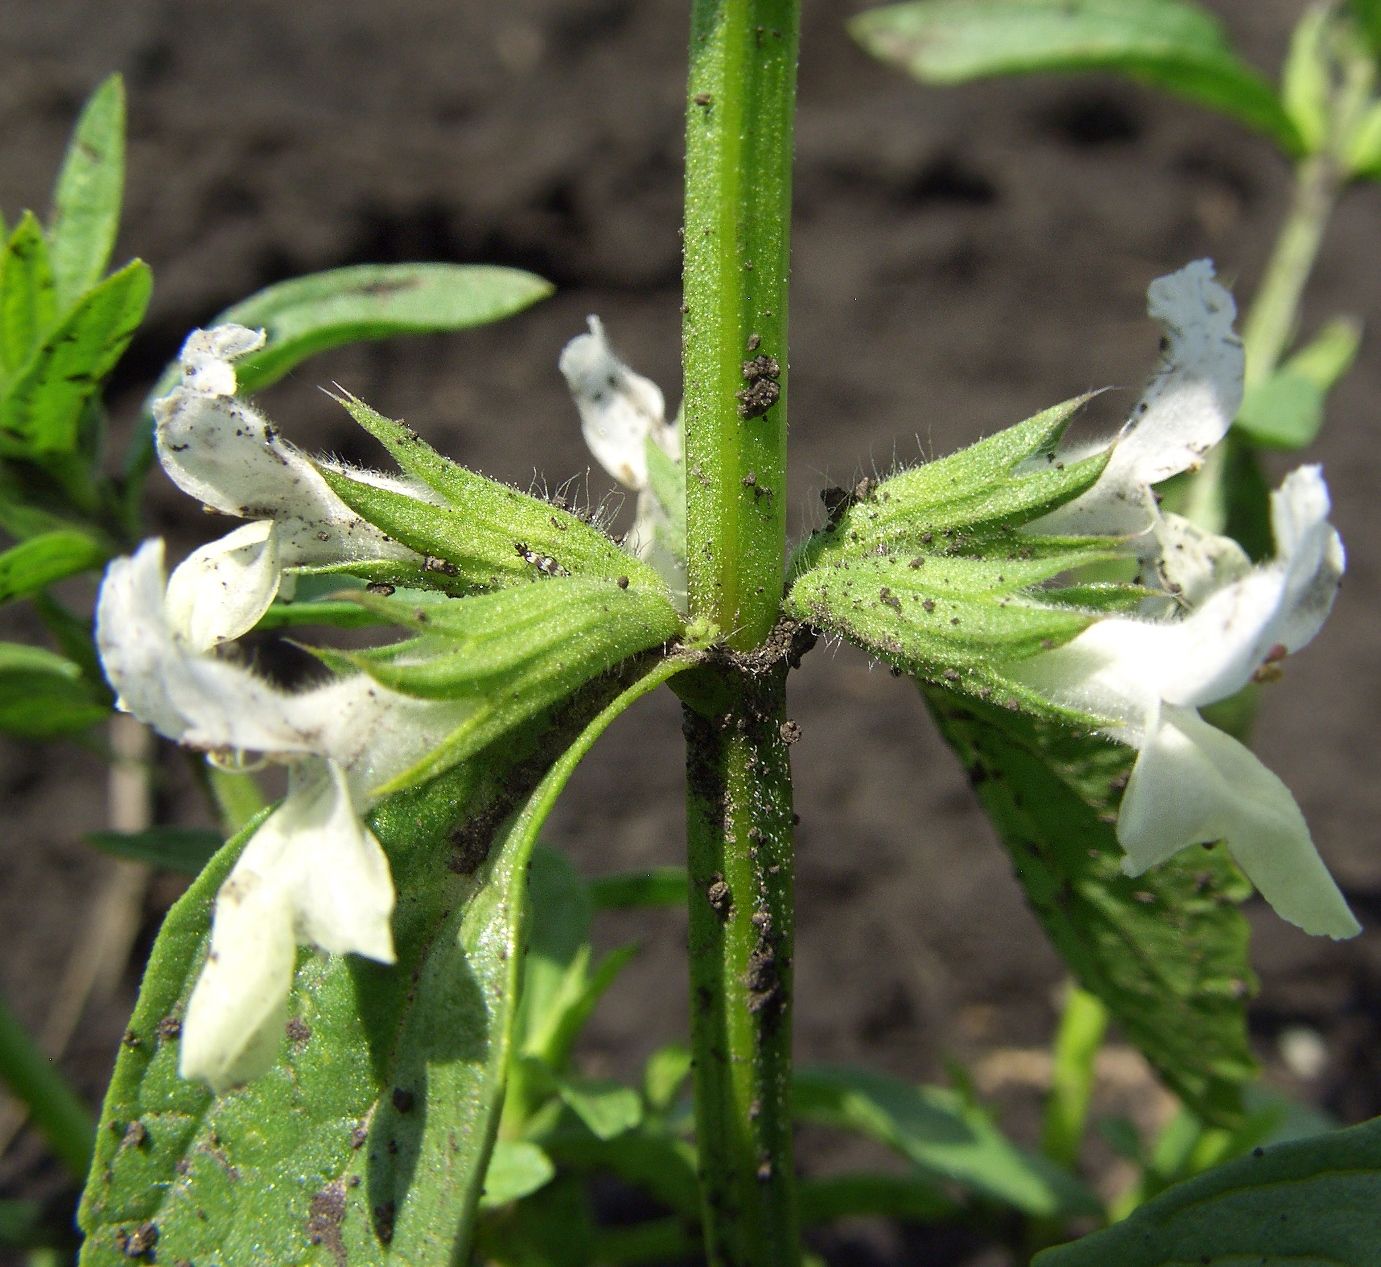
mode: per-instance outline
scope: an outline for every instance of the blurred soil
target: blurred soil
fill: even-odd
[[[680,154],[686,6],[640,0],[515,0],[507,5],[343,0],[330,6],[147,0],[18,0],[0,23],[0,206],[43,208],[71,121],[88,91],[112,68],[125,73],[130,99],[130,174],[121,256],[143,255],[157,278],[151,319],[121,369],[111,405],[121,443],[133,425],[138,401],[187,331],[248,292],[295,274],[353,262],[428,259],[522,265],[555,281],[557,296],[511,322],[467,334],[368,347],[315,360],[267,395],[266,408],[296,442],[375,462],[366,441],[316,387],[337,380],[463,462],[521,485],[586,476],[588,459],[555,362],[561,346],[597,312],[626,360],[678,396]],[[801,73],[792,324],[792,525],[800,533],[817,521],[819,487],[955,447],[1092,386],[1120,386],[1101,416],[1111,427],[1153,363],[1157,333],[1144,316],[1145,284],[1191,259],[1210,255],[1242,300],[1252,293],[1288,196],[1287,172],[1266,144],[1187,106],[1094,76],[930,91],[869,61],[846,37],[842,22],[864,4],[816,0],[806,6]],[[1061,975],[958,768],[910,690],[850,651],[822,648],[793,679],[799,836],[798,1049],[803,1060],[862,1060],[913,1079],[942,1077],[946,1060],[964,1064],[1028,1134]],[[1258,748],[1294,790],[1368,933],[1347,945],[1307,939],[1256,906],[1254,1035],[1272,1078],[1349,1122],[1381,1111],[1375,1056],[1381,1041],[1381,795],[1373,744],[1381,700],[1376,654],[1381,627],[1381,450],[1376,441],[1381,360],[1373,333],[1310,459],[1325,462],[1351,564],[1343,596],[1326,631],[1266,695]],[[104,766],[79,750],[8,748],[0,759],[6,826],[0,846],[0,989],[28,1022],[40,1025],[57,997],[64,963],[112,873],[79,839],[105,820]],[[620,722],[575,779],[547,834],[590,872],[677,861],[681,851],[679,717],[669,694]],[[592,1069],[622,1071],[685,1027],[682,917],[612,919],[603,934],[641,939],[644,951],[596,1015],[585,1050]],[[1306,330],[1339,311],[1381,318],[1377,189],[1346,198],[1329,233],[1305,311]],[[62,1064],[96,1102],[136,990],[139,964],[178,882],[157,877],[142,906],[140,939],[112,994],[90,1006]],[[860,1224],[819,1243],[831,1262],[1002,1265],[1004,1257],[955,1238]],[[1278,66],[1298,4],[1291,0],[1214,0],[1241,48],[1263,69]],[[173,556],[221,530],[155,475],[153,529],[174,538]],[[27,1134],[0,1161],[0,1195],[57,1191],[62,1181]],[[1165,1106],[1136,1059],[1113,1052],[1105,1097],[1145,1119]],[[178,758],[167,756],[158,812],[169,822],[202,814]],[[1301,1027],[1321,1037],[1323,1057],[1303,1078],[1282,1058],[1280,1039]],[[810,1135],[806,1164],[849,1161],[851,1151]],[[599,472],[587,476],[592,500],[609,490]]]

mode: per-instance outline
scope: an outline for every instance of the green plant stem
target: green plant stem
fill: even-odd
[[[696,1121],[705,1239],[710,1263],[736,1267],[799,1263],[791,1110],[792,816],[789,762],[783,732],[786,664],[780,659],[760,673],[733,663],[699,670],[701,697],[685,707],[685,728],[688,747],[689,928]]]
[[[92,1115],[4,1001],[0,998],[0,1077],[27,1107],[33,1121],[45,1135],[57,1156],[79,1182],[84,1181],[90,1168],[95,1130]]]
[[[738,654],[762,647],[777,624],[785,572],[787,330],[792,144],[800,0],[693,0],[687,115],[684,362],[689,605],[691,618],[719,628],[728,648],[683,688],[688,765],[689,912],[696,1115],[705,1241],[712,1265],[798,1264],[799,1254],[791,1130],[792,817],[790,772],[784,737],[786,664],[781,653]]]
[[[1243,326],[1243,336],[1246,354],[1245,380],[1248,388],[1269,378],[1285,353],[1296,326],[1303,292],[1316,260],[1322,239],[1343,184],[1336,161],[1328,153],[1308,157],[1297,166],[1292,202]]]
[[[1095,1061],[1108,1025],[1109,1012],[1098,998],[1075,985],[1070,984],[1053,1049],[1052,1086],[1046,1103],[1042,1139],[1042,1152],[1059,1165],[1072,1169],[1076,1164],[1084,1132],[1095,1079]]]
[[[690,614],[714,622],[736,650],[752,649],[764,639],[776,621],[784,579],[787,370],[787,300],[792,144],[800,0],[694,0],[687,114],[684,359]],[[745,363],[756,357],[770,358],[777,370],[756,379],[759,405],[775,393],[775,402],[762,409],[739,398],[754,385],[745,375]]]

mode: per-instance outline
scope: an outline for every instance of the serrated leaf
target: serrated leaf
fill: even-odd
[[[654,571],[615,545],[604,533],[562,508],[470,471],[442,456],[403,422],[391,420],[349,395],[340,401],[354,419],[386,448],[404,472],[439,494],[448,506],[413,510],[393,497],[370,497],[367,486],[323,471],[334,490],[354,509],[381,527],[385,525],[355,505],[350,496],[367,503],[401,532],[412,532],[423,545],[418,552],[445,559],[480,586],[493,585],[496,578],[531,577],[538,573],[591,573],[612,579],[624,575],[638,588],[660,588]],[[411,546],[406,536],[397,537]]]
[[[1082,986],[1105,1004],[1129,1041],[1139,1048],[1170,1087],[1206,1121],[1231,1127],[1242,1115],[1241,1089],[1256,1073],[1247,1038],[1245,1002],[1256,984],[1247,960],[1248,927],[1237,906],[1251,890],[1221,849],[1179,856],[1136,878],[1124,876],[1114,829],[1119,798],[1135,756],[1131,750],[976,702],[962,704],[931,690],[925,696],[945,738],[956,751],[1014,864],[1016,876],[1045,931]]]
[[[870,53],[928,83],[953,84],[984,77],[1037,72],[1110,71],[1120,73],[1218,111],[1266,134],[1291,155],[1302,152],[1302,140],[1272,87],[1235,55],[1217,20],[1200,6],[1176,0],[922,0],[869,11],[852,20],[851,32]]]
[[[74,529],[64,529],[32,537],[0,553],[0,605],[32,595],[48,585],[83,571],[103,566],[110,554],[103,545],[84,532]]]
[[[0,262],[0,362],[10,374],[17,373],[33,353],[39,341],[53,325],[57,309],[56,289],[48,245],[36,217],[26,212],[7,241]]]
[[[79,732],[103,721],[110,715],[109,697],[84,678],[80,667],[68,659],[41,648],[15,643],[0,643],[0,730],[13,736],[30,739],[49,739]]]
[[[877,1073],[855,1068],[814,1067],[797,1070],[794,1082],[795,1113],[801,1120],[858,1132],[897,1151],[928,1175],[958,1183],[972,1192],[1037,1217],[1069,1216],[1099,1211],[1098,1200],[1075,1177],[1038,1156],[1024,1152],[1005,1137],[986,1115],[952,1090],[930,1086],[917,1086]]]
[[[480,1204],[481,1208],[492,1209],[526,1197],[546,1185],[555,1175],[555,1168],[551,1160],[542,1149],[530,1141],[518,1140],[496,1140],[485,1175]]]
[[[91,96],[78,119],[54,192],[49,237],[60,308],[67,309],[82,293],[97,283],[108,265],[118,232],[124,180],[125,103],[122,77],[112,74]]]
[[[247,833],[223,849],[169,914],[154,950],[106,1101],[98,1151],[81,1209],[84,1267],[124,1267],[121,1233],[154,1224],[160,1260],[214,1261],[224,1267],[407,1263],[462,1261],[495,1131],[513,1030],[513,1003],[526,915],[524,875],[537,832],[577,762],[614,717],[678,669],[666,663],[625,686],[612,682],[568,705],[552,729],[535,725],[485,758],[376,808],[371,825],[388,852],[400,900],[393,924],[399,963],[392,967],[309,951],[300,954],[286,1048],[274,1069],[248,1087],[217,1097],[177,1077],[176,1023],[205,952],[211,904]]]
[[[70,454],[76,449],[83,409],[126,349],[146,310],[152,283],[149,268],[137,259],[87,292],[47,336],[15,378],[0,401],[0,455],[37,458],[49,454]]]
[[[1168,1190],[1113,1226],[1071,1244],[1048,1249],[1035,1258],[1035,1267],[1177,1267],[1181,1264],[1289,1263],[1298,1267],[1359,1267],[1377,1262],[1378,1236],[1377,1210],[1381,1209],[1381,1118],[1320,1137],[1271,1145]]]
[[[138,832],[99,831],[87,833],[84,838],[95,847],[114,856],[185,874],[196,875],[207,865],[223,843],[222,833],[210,830],[157,825]]]

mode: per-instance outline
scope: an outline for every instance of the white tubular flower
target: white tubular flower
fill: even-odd
[[[158,458],[170,477],[185,492],[213,509],[238,518],[275,521],[278,532],[278,550],[284,567],[391,558],[421,563],[420,557],[351,511],[330,489],[312,463],[247,402],[235,398],[236,378],[232,362],[263,347],[266,334],[232,324],[191,333],[182,350],[183,382],[154,404]],[[352,476],[429,501],[433,496],[410,483],[371,472],[351,470]]]
[[[650,440],[678,464],[682,459],[680,431],[676,423],[667,421],[663,393],[654,383],[630,369],[612,352],[598,316],[588,316],[589,333],[571,339],[560,354],[559,365],[581,417],[583,438],[594,457],[611,477],[638,494],[635,521],[628,538],[634,554],[653,565],[675,595],[686,593],[685,564],[661,540],[670,523],[670,508],[663,506],[650,485],[647,449]]]
[[[1081,496],[1029,526],[1040,533],[1130,535],[1146,533],[1159,519],[1150,487],[1176,474],[1194,469],[1227,432],[1241,402],[1244,358],[1241,342],[1232,328],[1237,309],[1229,292],[1214,280],[1212,263],[1202,259],[1151,283],[1148,289],[1148,313],[1163,329],[1162,361],[1114,443],[1111,456],[1097,483]],[[1085,456],[1105,446],[1099,444],[1073,456]]]
[[[1285,785],[1240,743],[1201,720],[1196,709],[1234,694],[1263,670],[1313,639],[1331,608],[1344,567],[1342,542],[1327,520],[1330,500],[1318,467],[1304,467],[1291,474],[1271,499],[1277,558],[1215,589],[1184,619],[1158,622],[1133,618],[1104,618],[1068,644],[1014,666],[1013,674],[1063,706],[1104,719],[1108,735],[1140,750],[1118,814],[1117,835],[1127,854],[1123,869],[1134,876],[1190,845],[1224,841],[1241,868],[1279,915],[1309,932],[1339,938],[1355,935],[1360,928],[1316,851],[1303,817]]]
[[[218,896],[208,959],[190,1000],[182,1031],[181,1072],[220,1091],[264,1072],[275,1055],[292,980],[296,944],[307,941],[333,953],[357,953],[387,963],[394,959],[390,923],[394,894],[388,863],[378,842],[362,821],[377,787],[421,758],[461,721],[469,705],[407,698],[389,691],[360,674],[297,693],[285,692],[210,650],[256,622],[277,588],[273,524],[246,525],[190,557],[165,585],[162,541],[147,541],[134,556],[111,563],[98,598],[96,635],[103,663],[123,709],[187,746],[209,750],[253,751],[291,762],[288,796],[251,838]]]

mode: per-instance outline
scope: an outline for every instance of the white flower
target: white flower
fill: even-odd
[[[675,462],[682,462],[682,444],[679,426],[666,420],[664,395],[654,383],[629,368],[612,352],[598,316],[588,316],[589,333],[570,339],[559,357],[559,368],[566,379],[581,418],[583,438],[594,457],[611,477],[638,494],[635,522],[628,539],[634,554],[651,564],[675,595],[686,594],[685,562],[667,539],[671,508],[663,506],[650,485],[648,447],[650,441]]]
[[[182,348],[183,382],[154,404],[157,450],[165,471],[182,490],[216,511],[239,518],[273,521],[277,526],[277,547],[283,566],[390,559],[421,563],[420,556],[393,540],[349,509],[328,486],[313,463],[248,403],[235,397],[236,378],[232,363],[265,345],[265,332],[229,325],[192,332]],[[435,500],[434,494],[411,482],[373,472],[349,469],[350,476],[424,500]],[[341,465],[322,461],[318,464],[345,471]]]
[[[1150,487],[1174,475],[1194,469],[1227,432],[1241,402],[1244,357],[1241,342],[1233,330],[1236,308],[1230,293],[1214,280],[1211,262],[1200,259],[1148,286],[1148,313],[1163,329],[1162,361],[1113,444],[1110,459],[1093,488],[1028,527],[1040,533],[1129,535],[1146,534],[1160,518]],[[1107,447],[1101,442],[1066,456],[1069,461]]]
[[[378,788],[429,751],[464,718],[468,704],[415,700],[389,691],[360,674],[297,693],[285,692],[209,649],[253,625],[277,588],[273,524],[251,523],[191,556],[164,585],[163,542],[147,541],[134,556],[111,563],[98,600],[96,634],[102,660],[121,707],[176,741],[197,749],[257,752],[291,762],[289,794],[253,836],[218,895],[209,956],[189,1003],[182,1031],[181,1071],[220,1090],[262,1073],[274,1055],[292,979],[295,945],[307,941],[333,953],[355,952],[388,963],[394,957],[389,923],[394,897],[387,859],[362,819]]]
[[[1100,620],[1068,644],[1014,666],[1012,673],[1060,705],[1103,719],[1107,734],[1140,750],[1120,810],[1116,834],[1127,853],[1123,868],[1134,876],[1191,844],[1224,841],[1238,864],[1278,914],[1309,932],[1340,938],[1354,935],[1360,928],[1317,853],[1301,813],[1285,785],[1238,742],[1200,719],[1196,709],[1234,694],[1262,670],[1313,639],[1331,608],[1344,567],[1343,544],[1327,520],[1330,502],[1318,467],[1304,467],[1290,475],[1271,499],[1277,559],[1216,587],[1184,569],[1188,588],[1207,595],[1184,619],[1155,621],[1126,617]],[[1205,567],[1218,566],[1210,550]]]

